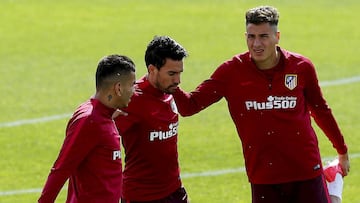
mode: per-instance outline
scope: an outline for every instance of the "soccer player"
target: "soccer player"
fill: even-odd
[[[242,146],[248,178],[251,185],[253,203],[326,203],[330,201],[323,173],[317,138],[311,123],[311,116],[330,140],[337,152],[340,165],[346,176],[350,168],[346,144],[335,119],[321,92],[314,66],[309,59],[299,54],[288,51],[278,46],[280,35],[277,25],[279,14],[276,8],[269,6],[260,6],[246,11],[246,38],[248,51],[239,54],[221,64],[211,76],[190,93],[177,89],[173,95],[178,107],[179,113],[183,116],[191,116],[223,98],[227,100],[229,111],[237,130]]]
[[[122,177],[122,167],[120,147],[120,136],[117,130],[112,116],[116,109],[127,106],[134,92],[135,76],[135,64],[130,58],[120,55],[110,55],[101,59],[96,70],[96,91],[95,96],[82,104],[78,107],[69,121],[66,130],[66,136],[60,152],[51,170],[38,202],[41,203],[53,203],[67,179],[69,180],[67,199],[66,203],[119,203],[121,195]]]
[[[122,201],[126,203],[138,203],[142,202],[153,203],[185,203],[189,201],[185,190],[182,186],[179,171],[178,153],[177,148],[179,119],[176,105],[171,94],[175,91],[180,82],[180,76],[183,71],[183,59],[187,56],[187,52],[181,45],[171,38],[167,36],[155,36],[152,41],[148,44],[145,54],[145,61],[148,73],[136,82],[135,92],[128,107],[121,110],[127,113],[127,116],[118,116],[115,120],[121,136],[125,154],[125,167],[123,173],[123,192]]]

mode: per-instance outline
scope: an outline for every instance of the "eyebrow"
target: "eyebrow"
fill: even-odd
[[[261,36],[268,36],[271,34],[267,33],[264,33],[260,34],[257,35]],[[246,33],[248,36],[256,36],[256,34]]]
[[[166,72],[171,73],[180,73],[184,71],[182,70],[180,71],[170,70]]]

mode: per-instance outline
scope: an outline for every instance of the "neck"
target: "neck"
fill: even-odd
[[[158,89],[158,87],[156,81],[156,80],[152,74],[151,76],[149,72],[146,77],[149,82],[151,86],[157,89]]]
[[[280,54],[278,50],[276,50],[274,56],[273,54],[272,58],[266,61],[260,62],[255,62],[257,67],[261,70],[266,70],[270,69],[274,67],[279,63],[280,59]]]
[[[116,109],[112,103],[112,102],[114,98],[114,96],[112,94],[108,93],[104,93],[100,91],[101,92],[96,92],[95,96],[93,97],[96,99],[100,101],[101,103],[110,108],[112,108]]]

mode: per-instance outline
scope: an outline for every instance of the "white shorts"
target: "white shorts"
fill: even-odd
[[[342,175],[340,173],[336,173],[335,180],[331,182],[327,182],[327,186],[328,188],[329,194],[340,198],[341,200],[342,198],[343,184],[344,184]]]

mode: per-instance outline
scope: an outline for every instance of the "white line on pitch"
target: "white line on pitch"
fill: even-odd
[[[19,126],[27,124],[41,123],[46,122],[57,120],[65,118],[69,118],[71,115],[71,113],[66,113],[68,114],[63,114],[50,116],[39,118],[31,119],[27,119],[9,122],[0,123],[0,128],[12,127]],[[325,87],[326,86],[331,86],[347,84],[352,83],[360,82],[360,76],[353,76],[355,77],[344,78],[336,80],[320,82],[320,85]]]
[[[32,119],[27,119],[10,122],[8,122],[0,123],[0,128],[11,127],[19,126],[23,125],[28,124],[42,123],[65,118],[70,118],[71,114],[67,113],[68,114],[63,114],[50,116],[38,118]]]
[[[326,81],[320,82],[320,86],[324,86],[322,87],[329,86],[333,86],[346,84],[359,82],[360,80],[360,76],[353,76],[355,77],[344,78],[336,80],[330,81]]]
[[[234,168],[218,170],[210,171],[199,172],[189,173],[184,173],[181,175],[182,179],[194,178],[199,177],[204,177],[217,176],[235,173],[242,173],[246,172],[244,167],[240,167],[238,168]],[[24,194],[35,193],[40,193],[42,189],[43,188],[32,188],[30,189],[15,190],[5,191],[0,191],[0,196],[7,196]],[[358,158],[360,157],[360,153],[356,153],[354,154],[350,154],[350,158],[353,159]],[[335,159],[335,155],[334,157],[325,157],[323,160],[324,162]]]

